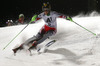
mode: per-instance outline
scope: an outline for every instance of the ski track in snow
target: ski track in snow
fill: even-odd
[[[38,34],[37,33],[41,28],[44,24],[43,20],[39,20],[38,22],[34,24],[30,24],[13,42],[4,50],[2,50],[7,43],[26,25],[13,26],[9,27],[0,28],[0,62],[0,66],[100,66],[100,40],[98,37],[96,40],[95,36],[71,22],[64,19],[62,19],[58,18],[57,21],[58,28],[57,29],[57,34],[39,45],[38,47],[42,47],[43,46],[48,42],[53,39],[57,40],[57,42],[53,44],[53,45],[49,47],[47,52],[46,53],[38,54],[36,50],[33,50],[32,52],[33,56],[30,56],[28,51],[25,50],[19,51],[18,52],[15,57],[14,55],[13,57],[12,49],[17,45],[19,45],[34,35]],[[100,16],[94,16],[86,17],[88,16],[83,17],[75,16],[77,17],[73,17],[73,20],[83,26],[95,33],[99,34],[100,32]]]

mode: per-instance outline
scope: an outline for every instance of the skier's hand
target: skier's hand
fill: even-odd
[[[73,19],[69,16],[67,16],[66,19],[72,22],[73,22]]]
[[[37,15],[34,15],[31,20],[31,22],[32,22],[36,21]]]

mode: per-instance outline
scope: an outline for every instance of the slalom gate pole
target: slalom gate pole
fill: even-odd
[[[84,27],[77,23],[73,21],[70,21],[76,24],[87,31],[91,33],[95,36],[96,36],[96,33],[93,32]]]
[[[30,24],[34,21],[36,20],[37,15],[33,16],[31,20],[20,32],[8,43],[3,49],[3,50],[10,44],[15,40],[15,38],[19,36],[19,34],[21,34],[24,29]]]

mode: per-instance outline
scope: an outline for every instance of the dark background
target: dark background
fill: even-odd
[[[42,11],[42,4],[45,2],[50,2],[52,9],[53,10],[67,15],[74,16],[80,13],[82,13],[87,14],[87,13],[95,10],[99,12],[100,10],[100,1],[98,0],[4,0],[0,2],[0,6],[1,4],[0,9],[0,27],[2,27],[6,25],[7,24],[5,24],[8,19],[12,19],[13,21],[18,19],[18,15],[22,13],[25,15],[25,19],[29,19],[30,18],[36,13],[41,13]]]

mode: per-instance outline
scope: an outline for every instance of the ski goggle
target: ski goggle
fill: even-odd
[[[43,11],[50,11],[50,9],[48,8],[43,8]]]

